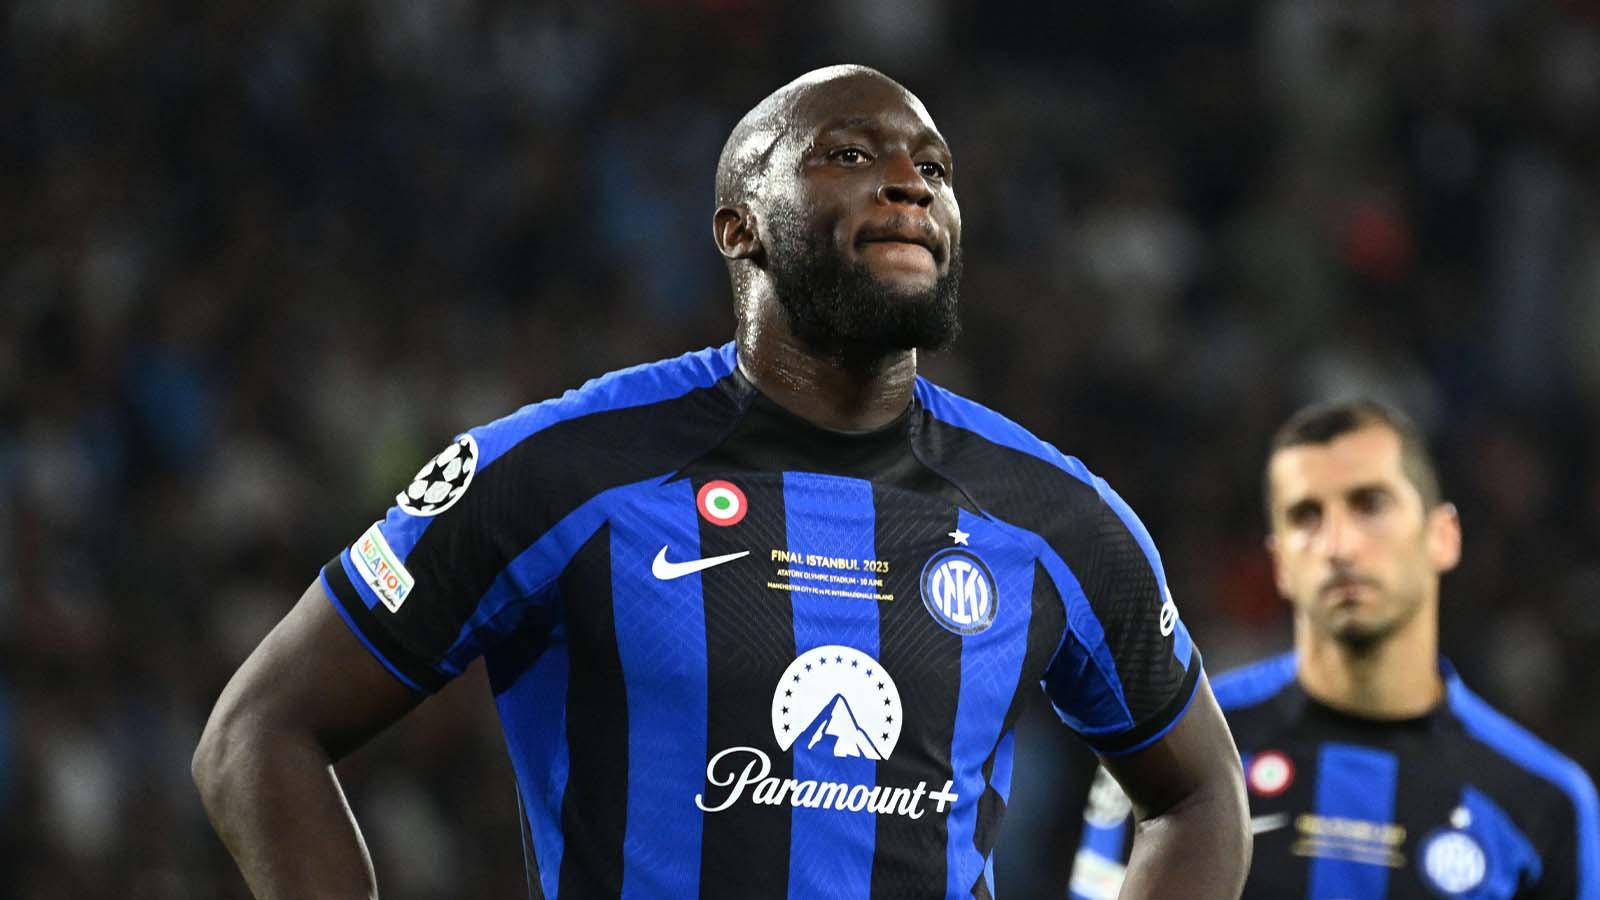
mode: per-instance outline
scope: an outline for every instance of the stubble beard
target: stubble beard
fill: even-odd
[[[1358,616],[1358,611],[1348,613],[1336,609],[1320,612],[1319,629],[1331,637],[1353,656],[1361,657],[1373,655],[1416,618],[1423,604],[1420,596],[1405,598],[1397,596],[1397,592],[1388,588],[1381,588],[1380,615],[1375,618]]]
[[[927,291],[902,292],[885,285],[862,262],[847,262],[833,241],[831,233],[805,232],[794,217],[778,216],[771,221],[776,252],[769,253],[769,268],[778,300],[792,333],[813,351],[844,362],[870,365],[895,353],[917,349],[935,351],[948,348],[960,333],[958,310],[962,257],[959,246],[952,246],[948,268]]]

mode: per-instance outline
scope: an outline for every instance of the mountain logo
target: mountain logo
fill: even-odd
[[[863,652],[843,645],[826,645],[805,652],[790,664],[776,686],[772,704],[772,725],[780,749],[822,754],[840,758],[888,759],[898,741],[903,723],[901,701],[895,682],[877,660]]]

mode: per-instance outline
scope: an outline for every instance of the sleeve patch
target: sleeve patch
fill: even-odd
[[[460,435],[455,441],[422,467],[407,488],[396,495],[396,505],[409,515],[426,517],[435,516],[450,508],[464,495],[478,467],[479,449],[475,438],[469,433]]]
[[[390,612],[398,612],[415,585],[415,580],[390,547],[380,528],[381,523],[374,523],[354,544],[349,557],[357,573],[379,598]]]

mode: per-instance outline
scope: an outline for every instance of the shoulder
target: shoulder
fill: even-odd
[[[1292,651],[1223,672],[1212,680],[1213,691],[1219,705],[1226,713],[1257,706],[1276,696],[1295,680],[1297,657]]]
[[[983,508],[1016,525],[1042,535],[1066,557],[1099,558],[1094,548],[1107,546],[1138,548],[1159,573],[1160,563],[1152,538],[1135,512],[1111,486],[1081,462],[1000,413],[918,377],[915,393],[927,416],[917,451],[930,457],[925,461],[960,485]],[[1085,548],[1083,553],[1066,552],[1069,545]]]
[[[961,396],[919,377],[915,393],[927,416],[918,450],[931,456],[930,464],[954,472],[964,488],[977,493],[980,504],[999,505],[1014,509],[1035,507],[1059,511],[1065,502],[1067,512],[1082,512],[1094,507],[1110,506],[1126,519],[1134,516],[1109,485],[1075,457],[1069,456],[1009,418],[977,402]]]
[[[605,429],[603,419],[633,418],[707,388],[729,376],[737,367],[732,343],[609,372],[555,398],[528,405],[500,419],[469,430],[479,446],[480,466],[485,466],[536,435],[546,434],[560,426],[587,427],[600,431],[618,431],[617,437],[625,441],[633,423],[617,421],[615,429]],[[636,416],[609,417],[605,414],[634,412]]]
[[[1452,713],[1469,735],[1521,770],[1557,788],[1571,806],[1577,817],[1580,831],[1585,833],[1586,843],[1600,842],[1600,807],[1593,782],[1578,764],[1490,705],[1470,689],[1457,677],[1450,677],[1448,685],[1448,704]]]
[[[1065,454],[1021,425],[991,408],[939,386],[919,376],[916,383],[916,396],[936,427],[942,430],[955,429],[971,440],[967,452],[1012,451],[1034,461],[1042,463],[1080,485],[1093,488],[1098,479],[1078,460]]]

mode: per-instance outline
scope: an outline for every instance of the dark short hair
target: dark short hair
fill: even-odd
[[[1263,485],[1263,494],[1269,532],[1272,527],[1272,488],[1270,476],[1270,462],[1280,451],[1298,446],[1325,445],[1346,434],[1374,425],[1387,428],[1398,436],[1401,446],[1401,466],[1403,472],[1419,493],[1425,510],[1432,510],[1442,499],[1436,464],[1427,446],[1425,435],[1413,420],[1397,408],[1373,399],[1362,398],[1315,404],[1301,409],[1280,426],[1272,438]]]

